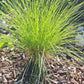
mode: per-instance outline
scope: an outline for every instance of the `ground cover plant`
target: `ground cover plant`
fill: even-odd
[[[68,4],[67,5],[67,0],[31,0],[14,0],[16,1],[10,0],[6,0],[4,3],[4,5],[1,1],[1,5],[3,9],[6,9],[6,13],[2,10],[0,10],[0,15],[1,15],[0,19],[6,21],[6,22],[8,25],[5,29],[11,33],[11,36],[7,36],[3,34],[1,36],[0,45],[1,49],[5,43],[10,47],[11,46],[16,47],[24,51],[26,56],[30,57],[27,65],[23,73],[22,74],[21,82],[23,82],[25,75],[25,73],[28,74],[28,82],[31,84],[30,82],[37,84],[44,82],[47,69],[46,68],[45,63],[48,59],[49,58],[54,58],[59,62],[63,59],[68,61],[69,62],[71,61],[67,60],[67,57],[61,55],[64,53],[73,58],[79,63],[83,62],[84,58],[77,53],[83,53],[80,49],[73,45],[74,44],[76,43],[75,37],[77,33],[77,27],[81,26],[79,25],[84,25],[84,23],[76,24],[75,23],[76,21],[80,19],[80,17],[84,14],[84,10],[78,11],[84,4],[84,2],[80,3],[81,4],[75,5],[77,2],[78,1],[74,1]]]

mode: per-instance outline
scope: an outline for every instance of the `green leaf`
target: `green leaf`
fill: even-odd
[[[31,0],[27,0],[29,1]]]
[[[3,46],[5,42],[0,42],[0,48],[2,48],[2,46]]]
[[[7,46],[8,44],[8,42],[4,39],[3,38],[0,42],[0,48],[4,47],[2,46]]]
[[[15,47],[16,46],[12,45],[7,48],[12,51],[13,49],[14,51]]]

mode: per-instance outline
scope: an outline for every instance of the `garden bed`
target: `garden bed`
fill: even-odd
[[[61,61],[60,63],[55,60],[51,59],[48,59],[49,64],[46,63],[47,69],[48,74],[46,75],[45,80],[45,84],[49,84],[50,81],[50,84],[84,84],[84,65],[83,65],[79,67],[76,66],[65,61]],[[21,84],[19,83],[21,82],[17,81],[18,77],[24,69],[24,66],[28,59],[28,58],[25,57],[24,53],[18,50],[9,51],[6,47],[6,49],[3,49],[0,53],[0,84]],[[30,84],[32,83],[28,83],[28,82],[26,79],[24,84]],[[75,62],[72,58],[69,60],[73,60],[73,62]]]

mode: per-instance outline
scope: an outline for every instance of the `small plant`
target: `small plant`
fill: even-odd
[[[4,4],[1,1],[1,5],[8,11],[5,13],[1,10],[0,11],[0,15],[1,13],[0,19],[7,21],[5,22],[12,28],[6,27],[8,28],[4,28],[12,34],[13,35],[9,37],[5,35],[1,35],[2,39],[1,38],[0,42],[7,42],[9,46],[14,45],[20,49],[21,49],[26,52],[25,53],[29,52],[31,54],[30,59],[30,60],[27,67],[24,72],[25,73],[29,71],[31,71],[29,77],[31,79],[27,79],[31,81],[34,80],[34,83],[39,84],[40,80],[42,82],[44,79],[45,73],[46,71],[45,64],[44,60],[48,58],[46,55],[47,53],[51,55],[51,58],[56,57],[57,60],[61,60],[61,58],[66,59],[68,58],[61,56],[62,57],[58,57],[60,53],[65,53],[71,57],[79,61],[80,62],[84,59],[76,53],[78,52],[82,52],[81,53],[83,52],[81,51],[72,44],[75,44],[75,39],[77,27],[84,24],[84,23],[79,24],[75,25],[76,20],[80,20],[78,19],[84,14],[84,10],[78,11],[84,4],[84,2],[81,3],[77,5],[75,5],[76,2],[74,1],[69,4],[67,4],[67,0],[28,0],[14,0],[16,1],[10,0],[6,0]],[[22,78],[23,79],[24,77],[24,73]],[[10,29],[13,28],[15,29]],[[26,55],[27,57],[27,54]],[[35,77],[37,78],[34,78]]]

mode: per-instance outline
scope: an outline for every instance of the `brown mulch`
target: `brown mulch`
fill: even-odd
[[[59,63],[55,61],[50,59],[49,61],[50,65],[51,66],[46,67],[48,68],[48,75],[46,76],[46,80],[49,79],[51,83],[52,84],[84,84],[84,65],[80,67],[78,67],[72,64],[70,64],[67,62],[61,61],[61,63]]]
[[[57,61],[51,59],[47,60],[49,61],[49,65],[47,64],[46,64],[48,72],[48,74],[46,76],[45,81],[46,79],[46,84],[50,84],[48,83],[53,84],[84,84],[84,65],[83,65],[79,67],[76,66],[65,61],[61,61],[59,64]],[[18,50],[9,51],[8,49],[2,49],[4,50],[0,51],[0,84],[15,84],[15,80],[16,82],[19,75],[20,75],[23,70],[24,65],[27,61],[27,59],[26,59],[24,54],[22,54],[24,53]]]
[[[24,59],[24,55],[23,52],[22,52],[18,50],[12,51],[7,50],[9,49],[5,49],[1,51],[0,54],[0,84],[16,84],[13,82],[17,81],[18,76],[20,75],[24,68],[23,68],[27,60],[28,59]]]

